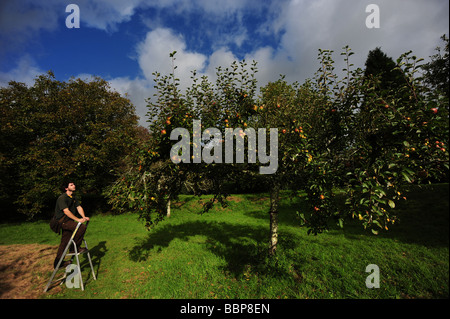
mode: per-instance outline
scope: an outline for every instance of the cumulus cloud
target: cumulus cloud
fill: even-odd
[[[319,48],[324,49],[330,49],[336,51],[336,60],[340,60],[339,55],[343,46],[348,45],[356,53],[353,59],[354,66],[363,66],[368,52],[376,47],[381,47],[387,54],[395,59],[405,52],[411,50],[418,56],[425,58],[431,55],[441,35],[448,32],[448,2],[436,0],[432,1],[396,1],[380,0],[376,2],[379,7],[381,24],[379,29],[370,29],[366,27],[365,20],[369,14],[365,10],[368,5],[374,1],[367,0],[317,0],[313,1],[301,0],[291,0],[280,8],[280,13],[270,26],[272,32],[284,32],[276,52],[266,63],[276,62],[280,69],[291,70],[285,74],[292,78],[296,77],[300,80],[311,77],[318,67],[316,59]],[[260,53],[258,49],[254,56]]]
[[[87,26],[107,31],[116,31],[118,24],[127,21],[129,21],[134,14],[136,9],[142,4],[142,0],[129,0],[125,1],[121,0],[98,0],[94,1],[90,0],[79,0],[75,3],[80,7],[80,15],[82,15],[82,22],[86,24]]]
[[[131,102],[136,108],[136,115],[138,115],[140,119],[139,122],[141,126],[146,126],[146,122],[147,118],[146,116],[147,110],[146,106],[147,104],[146,100],[154,93],[153,88],[149,84],[149,82],[145,79],[135,78],[137,79],[123,78],[117,78],[109,79],[110,86],[112,88],[123,96],[129,98]]]
[[[239,60],[231,51],[231,50],[226,47],[221,47],[215,51],[209,56],[208,61],[208,66],[205,70],[204,75],[207,75],[210,79],[215,80],[216,78],[216,71],[219,66],[226,67],[230,66],[233,62]]]
[[[39,68],[32,57],[29,55],[23,55],[18,61],[17,65],[8,72],[0,72],[0,87],[7,87],[9,82],[12,81],[20,82],[24,83],[29,86],[33,85],[35,80],[37,76],[45,72]]]
[[[184,90],[191,85],[191,79],[192,71],[196,70],[198,76],[206,75],[213,80],[215,79],[216,68],[219,66],[227,66],[237,59],[230,50],[225,47],[220,48],[209,56],[196,52],[189,52],[187,49],[187,44],[183,37],[166,28],[158,28],[148,32],[144,40],[138,44],[136,48],[137,60],[141,69],[143,76],[132,79],[126,77],[109,79],[112,88],[113,88],[123,95],[127,94],[133,104],[135,105],[138,116],[140,116],[140,124],[145,126],[147,107],[146,99],[153,98],[154,91],[154,72],[158,72],[162,75],[168,75],[173,71],[172,67],[177,66],[175,70],[175,76],[180,79],[180,89]],[[176,59],[173,65],[169,54],[174,51],[178,51],[175,56]]]
[[[204,54],[188,51],[186,43],[181,35],[174,34],[171,30],[164,28],[158,28],[147,33],[145,40],[137,45],[138,63],[146,79],[151,81],[154,77],[152,74],[157,71],[163,74],[168,74],[172,72],[172,64],[168,54],[176,51],[177,76],[179,75],[183,83],[190,77],[190,71],[195,70],[201,71],[205,66],[207,58]]]

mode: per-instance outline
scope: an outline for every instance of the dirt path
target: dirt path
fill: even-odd
[[[14,245],[0,245],[0,299],[31,299],[38,298],[44,294],[43,290],[53,270],[53,261],[55,257],[58,246],[54,246],[35,244],[16,244]],[[46,293],[56,293],[62,290],[57,286]]]

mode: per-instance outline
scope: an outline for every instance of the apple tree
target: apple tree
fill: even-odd
[[[327,147],[315,150],[317,166],[322,168],[331,163],[323,172],[325,176],[330,174],[329,180],[344,190],[346,195],[345,206],[341,213],[335,212],[336,208],[341,206],[337,203],[323,207],[316,206],[315,212],[300,212],[303,224],[309,226],[312,233],[319,233],[327,228],[326,224],[329,217],[338,215],[341,226],[346,217],[358,218],[365,228],[371,229],[376,235],[380,230],[387,230],[397,219],[394,208],[399,200],[405,200],[409,184],[448,179],[448,152],[445,147],[448,143],[448,99],[426,86],[420,74],[422,61],[408,52],[402,55],[396,62],[392,70],[402,75],[403,80],[395,85],[386,85],[382,81],[383,73],[373,76],[363,76],[362,70],[346,70],[346,76],[340,80],[333,72],[333,62],[328,51],[321,51],[321,67],[314,85],[326,98],[330,106],[338,118],[335,123],[336,133],[327,134],[329,140],[338,141],[339,148]],[[343,54],[349,67],[348,58],[351,54],[347,46]]]
[[[207,153],[214,152],[214,148],[204,147],[210,142],[223,144],[222,140],[202,139],[207,133],[204,128],[214,128],[221,130],[230,127],[246,127],[251,119],[253,112],[253,101],[256,90],[255,65],[248,66],[244,61],[238,63],[234,63],[227,69],[217,68],[217,81],[213,83],[206,77],[198,78],[195,71],[192,72],[192,85],[183,93],[179,88],[179,80],[175,76],[176,68],[175,64],[171,74],[162,76],[159,72],[154,72],[156,93],[153,98],[148,100],[149,129],[152,137],[147,145],[138,149],[133,156],[129,170],[107,189],[106,194],[109,198],[114,210],[119,212],[130,209],[139,211],[140,217],[145,223],[146,227],[150,229],[166,217],[171,201],[177,198],[182,191],[187,191],[195,195],[213,194],[213,198],[204,204],[203,212],[208,211],[216,201],[226,205],[225,199],[227,194],[226,184],[242,178],[242,165],[230,163],[205,163],[202,159]],[[188,139],[189,147],[171,155],[172,148],[179,138]],[[194,120],[201,121],[202,136],[195,136]],[[171,136],[175,129],[186,129],[186,136]],[[184,159],[182,163],[175,163],[173,156],[179,156]],[[176,51],[169,55],[174,63]],[[253,170],[250,164],[246,169]]]

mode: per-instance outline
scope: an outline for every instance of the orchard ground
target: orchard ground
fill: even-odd
[[[92,280],[87,259],[81,258],[85,291],[70,289],[63,285],[53,287],[46,295],[42,291],[53,270],[51,266],[60,238],[50,231],[47,221],[0,225],[0,298],[181,298],[192,299],[285,298],[289,299],[326,298],[449,298],[449,184],[438,184],[412,188],[407,200],[397,207],[400,221],[376,236],[369,231],[364,231],[358,220],[347,220],[343,229],[332,225],[328,232],[315,236],[306,234],[306,229],[298,227],[296,212],[305,203],[302,197],[292,198],[289,193],[283,191],[280,209],[279,249],[272,259],[267,258],[267,235],[269,231],[269,221],[267,211],[268,196],[264,194],[231,195],[227,208],[217,206],[207,214],[200,215],[201,203],[209,197],[181,196],[180,200],[172,205],[171,216],[148,233],[135,213],[120,215],[93,215],[85,238],[90,246],[97,280]],[[380,270],[380,288],[368,289],[364,283],[368,274],[365,270],[368,264],[377,264]]]

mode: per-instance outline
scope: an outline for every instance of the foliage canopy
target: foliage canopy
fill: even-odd
[[[100,194],[104,187],[113,181],[124,164],[123,157],[132,149],[138,119],[134,112],[134,107],[129,100],[112,91],[106,81],[99,78],[86,82],[79,79],[72,79],[67,82],[58,82],[50,72],[37,78],[33,86],[29,87],[22,83],[10,82],[8,87],[0,88],[0,194],[3,203],[14,203],[19,212],[32,217],[46,209],[52,209],[59,186],[64,178],[70,177],[76,180],[78,185],[85,193]]]
[[[407,52],[394,61],[377,48],[369,54],[365,70],[352,68],[350,58],[353,53],[347,45],[341,53],[346,65],[343,78],[339,78],[334,70],[333,51],[319,50],[319,68],[314,78],[302,83],[288,83],[282,78],[261,88],[261,94],[257,96],[255,74],[257,70],[255,62],[249,67],[245,61],[235,62],[228,68],[218,67],[215,82],[211,82],[207,77],[197,78],[194,70],[192,77],[192,86],[182,93],[178,88],[179,82],[175,75],[175,66],[171,75],[163,76],[154,72],[157,92],[154,99],[149,99],[150,132],[154,135],[151,143],[138,152],[130,169],[107,190],[110,202],[116,210],[137,210],[149,229],[165,218],[169,202],[187,189],[197,195],[212,193],[214,198],[203,206],[205,212],[217,201],[225,205],[228,191],[224,186],[233,183],[245,184],[255,180],[267,186],[271,196],[269,212],[271,228],[269,251],[272,255],[276,251],[277,236],[279,189],[291,189],[294,195],[306,192],[310,208],[298,210],[299,224],[308,227],[310,233],[317,234],[326,230],[331,220],[342,226],[347,218],[358,218],[364,227],[376,234],[397,220],[394,209],[398,201],[405,199],[407,184],[448,180],[448,100],[440,90],[427,85],[419,59]],[[279,128],[278,171],[273,175],[258,176],[256,168],[260,163],[228,164],[206,163],[174,164],[168,155],[175,141],[169,137],[173,128],[184,127],[193,135],[192,119],[201,119],[203,128]],[[344,201],[334,191],[336,186],[346,193]],[[170,57],[175,61],[175,51]]]

